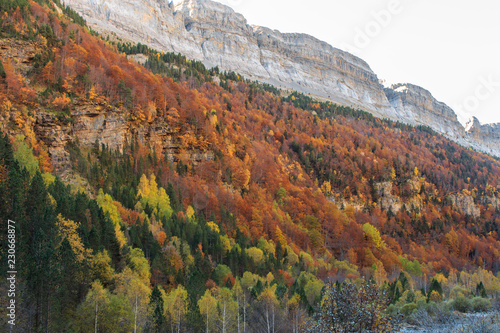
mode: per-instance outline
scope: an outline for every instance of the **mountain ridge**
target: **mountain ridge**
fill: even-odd
[[[66,4],[82,14],[90,25],[100,31],[111,31],[121,38],[146,44],[161,51],[181,53],[189,58],[201,61],[208,66],[218,66],[223,70],[235,71],[249,78],[309,94],[343,105],[361,109],[380,117],[415,125],[426,125],[458,143],[500,157],[500,127],[494,124],[490,126],[475,123],[474,128],[464,128],[451,108],[436,100],[429,91],[412,84],[397,84],[385,89],[366,61],[307,34],[297,33],[284,33],[264,27],[248,24],[246,18],[226,5],[209,0],[185,0],[176,5],[157,0],[143,0],[139,3],[128,0],[122,1],[110,0],[99,2],[88,0],[67,0]],[[406,85],[406,93],[393,90]]]

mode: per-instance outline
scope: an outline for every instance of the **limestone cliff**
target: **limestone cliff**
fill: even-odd
[[[477,218],[481,215],[480,209],[474,202],[473,197],[469,195],[465,195],[460,193],[461,194],[453,194],[448,196],[450,201],[455,208],[464,214],[472,216]]]
[[[467,134],[467,138],[473,147],[479,150],[484,151],[496,156],[500,156],[500,123],[492,124],[488,124],[482,125],[476,117],[472,117],[466,125],[465,130]]]
[[[426,125],[433,124],[432,128],[442,134],[455,137],[465,137],[465,130],[459,122],[457,116],[453,110],[445,104],[436,100],[429,91],[415,85],[409,84],[395,84],[385,90],[386,95],[393,108],[396,110],[397,117],[404,122],[415,125]]]
[[[436,100],[427,90],[411,84],[398,84],[385,89],[367,63],[361,59],[308,35],[284,33],[263,27],[249,25],[244,17],[227,6],[208,0],[185,0],[176,6],[165,0],[66,0],[65,4],[71,6],[81,14],[94,29],[133,42],[141,42],[161,51],[181,53],[192,59],[203,61],[208,66],[218,66],[223,70],[232,70],[250,78],[306,93],[344,105],[365,110],[377,116],[416,125],[426,125],[462,145],[500,156],[500,125],[481,125],[476,122],[466,129],[460,124],[454,111],[443,103]]]
[[[500,124],[495,124],[481,125],[477,118],[473,117],[464,128],[460,123],[455,112],[445,104],[436,100],[429,91],[415,85],[404,83],[406,84],[397,84],[385,89],[385,93],[392,107],[394,108],[397,119],[408,124],[429,126],[437,132],[464,146],[473,148],[493,155],[500,156]]]
[[[383,92],[376,75],[370,68],[366,62],[361,59],[341,50],[334,48],[328,44],[305,34],[285,34],[262,27],[253,27],[260,50],[260,62],[270,75],[270,82],[279,85],[285,83],[288,87],[332,100],[337,103],[367,110],[380,117],[394,118],[394,113]]]

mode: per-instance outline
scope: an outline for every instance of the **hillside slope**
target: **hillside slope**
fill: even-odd
[[[272,324],[262,319],[274,317],[273,328],[298,332],[314,313],[320,313],[325,282],[375,280],[377,294],[382,288],[395,308],[425,300],[453,299],[462,295],[493,295],[499,291],[500,249],[500,161],[490,156],[463,148],[426,127],[414,127],[376,118],[372,114],[327,102],[318,102],[296,91],[283,99],[275,87],[245,80],[234,72],[222,73],[173,53],[161,54],[142,45],[114,45],[92,34],[74,11],[56,4],[17,1],[4,4],[0,42],[0,132],[0,202],[2,275],[7,273],[8,219],[16,222],[19,269],[19,331],[42,330],[58,332],[94,330],[97,318],[100,332],[131,332],[136,324],[141,330],[174,328],[198,333],[209,325],[249,326],[247,331],[262,332]],[[128,59],[124,53],[148,55],[144,66]],[[437,280],[442,292],[432,295]]]

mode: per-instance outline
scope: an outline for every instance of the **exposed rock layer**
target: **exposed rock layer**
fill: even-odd
[[[46,145],[56,172],[61,173],[71,168],[69,153],[66,148],[66,144],[77,139],[82,147],[91,147],[96,143],[105,145],[114,150],[122,150],[127,143],[138,142],[155,148],[160,153],[175,162],[180,157],[186,160],[190,160],[195,164],[203,160],[213,160],[213,153],[209,151],[202,151],[195,149],[185,151],[181,154],[178,137],[178,133],[171,129],[167,120],[159,116],[151,123],[138,123],[127,120],[124,111],[104,103],[97,103],[86,100],[77,100],[70,116],[71,120],[66,126],[60,122],[54,114],[43,112],[38,112],[34,126],[35,137]]]
[[[474,199],[471,195],[457,194],[453,194],[448,196],[449,199],[454,207],[464,214],[472,216],[476,218],[480,217],[480,208],[474,203]]]
[[[190,58],[203,61],[208,66],[218,66],[224,70],[232,70],[250,78],[311,94],[340,104],[362,109],[375,115],[415,125],[426,125],[462,145],[500,156],[500,125],[480,125],[474,121],[467,130],[461,125],[452,109],[434,99],[428,91],[412,84],[400,84],[384,89],[366,62],[361,59],[306,34],[288,34],[262,27],[250,26],[242,15],[219,3],[208,0],[185,0],[176,6],[163,0],[66,0],[66,4],[78,11],[94,29],[115,34],[125,40],[144,43],[161,51],[178,52]]]

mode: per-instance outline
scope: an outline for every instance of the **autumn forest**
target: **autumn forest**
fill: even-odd
[[[85,332],[393,332],[406,325],[431,325],[472,312],[497,313],[498,326],[500,303],[500,159],[462,147],[426,127],[416,127],[377,118],[365,112],[248,80],[236,73],[208,68],[179,54],[159,52],[144,45],[113,39],[93,31],[77,13],[57,1],[0,0],[0,240],[1,244],[0,331],[10,332]],[[16,238],[16,326],[8,324],[8,251],[11,232]],[[15,221],[15,231],[10,232],[9,220]]]

